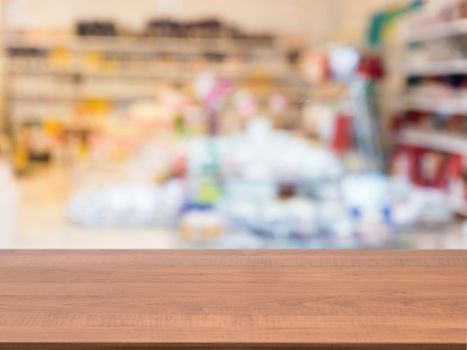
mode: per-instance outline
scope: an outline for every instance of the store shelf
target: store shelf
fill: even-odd
[[[171,81],[176,80],[185,80],[192,79],[197,75],[193,72],[185,72],[181,70],[147,71],[149,70],[142,69],[138,71],[123,70],[103,72],[97,71],[91,71],[76,69],[61,70],[39,69],[13,69],[8,72],[17,76],[21,75],[25,75],[29,77],[41,76],[52,77],[67,77],[72,78],[78,76],[89,78],[126,79],[153,80],[167,80]]]
[[[36,95],[38,96],[30,95],[13,95],[9,97],[14,100],[13,102],[30,103],[34,103],[69,102],[67,103],[76,102],[90,100],[105,100],[110,102],[123,103],[129,103],[133,102],[137,100],[148,99],[152,99],[154,95],[148,94],[126,94],[104,93],[89,94],[83,93],[84,94],[62,95],[64,96],[50,95]]]
[[[409,76],[434,76],[456,74],[467,74],[467,59],[453,59],[453,60],[426,62],[413,62],[408,64],[406,68],[404,73]]]
[[[467,100],[460,97],[440,98],[417,96],[407,96],[407,106],[411,109],[439,114],[451,115],[458,114],[467,115]]]
[[[194,79],[201,72],[193,71],[188,71],[181,68],[179,69],[150,70],[143,68],[138,70],[118,69],[110,71],[103,71],[80,69],[68,69],[62,70],[42,69],[44,68],[36,69],[13,68],[9,70],[9,73],[15,75],[25,75],[29,77],[39,76],[54,77],[67,77],[71,78],[78,76],[89,78],[110,79],[155,80],[187,80]],[[290,83],[290,78],[294,78],[298,80],[298,76],[294,76],[294,73],[283,70],[276,70],[272,71],[267,69],[261,70],[246,70],[236,73],[229,72],[221,69],[208,69],[212,72],[229,79],[239,81],[247,79],[253,79],[258,75],[266,75],[268,78],[280,80],[282,84]],[[288,80],[284,80],[285,76]]]
[[[406,27],[402,33],[404,41],[409,42],[422,42],[441,39],[458,35],[467,34],[467,19],[462,19],[433,25],[421,26],[417,29]]]
[[[102,37],[96,36],[92,37],[66,36],[36,37],[28,38],[21,35],[10,35],[5,38],[5,46],[18,48],[23,47],[39,47],[48,50],[56,48],[63,48],[75,52],[87,52],[92,51],[118,53],[147,54],[165,54],[169,52],[175,54],[198,54],[203,51],[211,53],[235,53],[248,51],[248,55],[255,54],[284,55],[276,43],[266,44],[260,40],[240,40],[228,38],[211,39],[165,38],[126,37],[120,36],[110,37]]]
[[[408,129],[400,132],[396,142],[402,144],[436,150],[442,152],[461,155],[467,158],[467,138],[460,136],[450,134],[431,131],[424,131],[412,129]]]

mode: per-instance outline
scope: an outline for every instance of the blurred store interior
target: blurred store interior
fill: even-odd
[[[90,1],[58,0],[1,0],[0,43],[0,248],[57,248],[240,249],[259,248],[304,249],[467,249],[467,0],[102,0]]]

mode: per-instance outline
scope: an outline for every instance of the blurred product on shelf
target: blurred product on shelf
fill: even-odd
[[[80,36],[117,36],[117,31],[116,26],[114,23],[107,21],[81,21],[76,24],[76,34]]]
[[[269,45],[274,43],[275,39],[274,36],[268,33],[256,33],[246,32],[237,27],[214,18],[208,18],[200,20],[184,21],[166,18],[157,18],[147,21],[145,28],[142,32],[130,32],[117,23],[109,21],[78,21],[75,27],[75,34],[82,37],[108,37],[125,36],[157,38],[168,39],[166,38],[179,39],[225,39]]]
[[[225,23],[215,18],[193,21],[179,21],[167,19],[158,19],[150,20],[147,24],[145,34],[150,37],[169,38],[211,39],[220,39],[225,38],[237,40],[253,41],[257,44],[269,44],[273,43],[275,39],[273,35],[265,33],[254,34],[245,32],[234,26]]]

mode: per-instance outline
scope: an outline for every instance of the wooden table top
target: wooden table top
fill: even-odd
[[[0,251],[0,349],[130,349],[134,346],[146,349],[182,347],[249,349],[257,346],[291,348],[296,346],[319,349],[465,349],[467,340],[467,251],[117,251]]]

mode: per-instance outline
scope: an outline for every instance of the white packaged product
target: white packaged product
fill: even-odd
[[[149,227],[153,227],[159,224],[165,224],[171,214],[167,212],[167,208],[173,208],[175,205],[168,206],[161,191],[157,187],[149,185],[125,184],[114,184],[102,189],[98,190],[85,191],[77,194],[72,198],[68,207],[68,217],[72,223],[90,227],[110,227],[114,228],[127,227],[136,227],[140,228]],[[167,189],[166,194],[173,193],[174,191]]]

